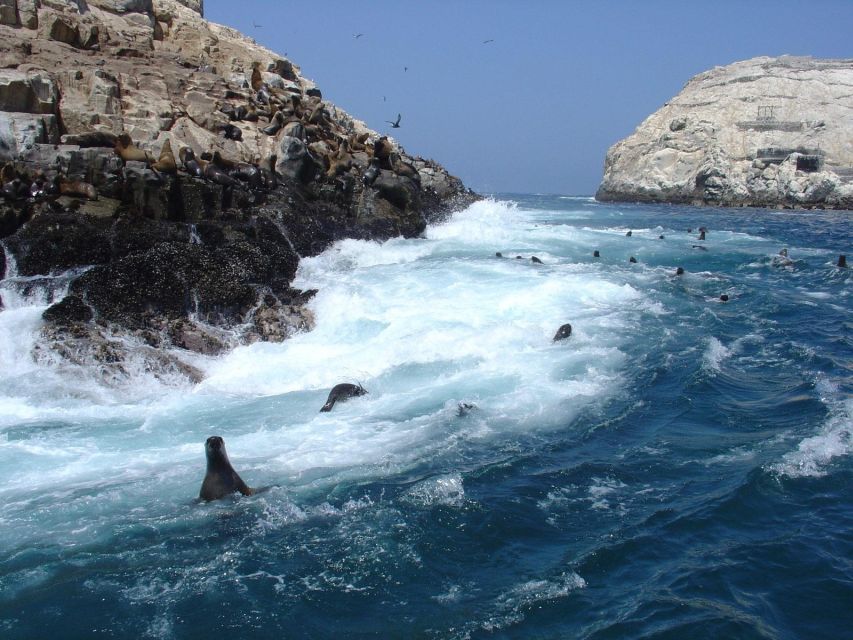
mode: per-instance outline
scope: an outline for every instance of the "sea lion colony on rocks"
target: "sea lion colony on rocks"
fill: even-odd
[[[74,272],[66,299],[53,298],[33,357],[96,365],[107,380],[128,379],[123,363],[133,347],[159,376],[177,374],[197,381],[201,373],[162,346],[213,354],[256,340],[278,341],[313,324],[306,304],[313,294],[290,288],[300,256],[316,255],[337,240],[346,238],[381,239],[418,236],[429,222],[478,198],[437,163],[408,155],[394,140],[379,135],[323,98],[321,92],[293,64],[233,30],[206,22],[196,0],[156,0],[148,3],[54,0],[29,14],[18,1],[16,12],[0,12],[0,268],[9,257],[22,277]]]

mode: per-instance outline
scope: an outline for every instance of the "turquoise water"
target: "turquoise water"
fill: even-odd
[[[5,308],[0,314],[0,637],[10,638],[205,638],[217,633],[256,638],[842,638],[853,628],[853,439],[852,271],[834,267],[839,253],[851,254],[851,213],[708,209],[599,204],[586,197],[506,196],[476,204],[415,240],[345,241],[301,263],[297,286],[320,288],[312,306],[317,328],[281,344],[251,344],[220,358],[195,357],[207,378],[196,387],[154,377],[140,361],[127,363],[123,376],[104,378],[91,368],[33,353],[49,288],[62,291],[63,277],[34,282],[12,276],[0,284]],[[232,462],[248,484],[269,490],[207,504],[195,502],[204,472],[204,439],[223,436]],[[331,386],[346,381],[362,383],[370,393],[319,414]],[[573,324],[569,340],[551,343],[558,326]],[[459,402],[475,405],[460,416]]]

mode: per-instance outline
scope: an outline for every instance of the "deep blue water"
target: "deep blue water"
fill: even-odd
[[[417,239],[376,243],[347,241],[301,264],[298,285],[321,288],[312,305],[317,328],[281,344],[252,344],[219,359],[197,359],[208,376],[197,388],[155,379],[140,366],[125,381],[103,380],[92,368],[32,355],[45,299],[21,296],[14,276],[0,284],[6,310],[0,313],[0,637],[5,638],[235,638],[843,638],[853,630],[853,342],[852,273],[834,266],[840,252],[853,259],[851,212],[805,212],[598,204],[587,198],[509,195],[475,205]],[[224,437],[233,464],[251,486],[273,486],[261,494],[201,504],[194,501],[204,473],[203,440],[214,433]],[[318,414],[332,384],[358,380],[371,393]],[[570,339],[552,344],[553,333],[566,321],[574,326]],[[476,405],[460,416],[458,402]]]

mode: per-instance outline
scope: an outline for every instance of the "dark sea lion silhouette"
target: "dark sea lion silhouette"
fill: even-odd
[[[684,270],[683,267],[678,266],[676,272],[675,276],[679,276],[684,274]]]
[[[625,234],[627,238],[632,236],[632,231],[630,230]]]
[[[205,449],[207,460],[207,471],[200,490],[199,499],[206,501],[216,500],[239,491],[242,495],[251,495],[255,493],[255,489],[248,487],[231,465],[226,452],[223,439],[219,436],[210,436],[205,443]]]
[[[459,417],[463,417],[467,415],[472,409],[476,409],[477,405],[473,403],[467,402],[459,402],[457,405],[457,414]]]
[[[701,245],[694,245],[696,244],[692,245],[691,244],[692,248],[698,249],[703,251],[707,251],[707,248]]]
[[[594,258],[598,258],[600,257],[600,253],[599,250],[594,250],[593,255]]]
[[[699,233],[698,240],[703,241],[707,238],[705,236],[706,232],[703,230]]]
[[[323,406],[320,411],[325,412],[331,411],[336,402],[343,401],[355,396],[360,396],[368,393],[362,386],[349,383],[342,383],[334,386],[330,392],[326,402]]]
[[[841,254],[838,259],[837,264],[836,266],[840,268],[845,268],[847,267],[846,256],[847,255]]]
[[[543,264],[543,262],[538,257],[534,256],[532,256],[531,259],[532,262],[538,264]]]
[[[569,322],[560,326],[553,338],[552,341],[553,342],[559,341],[567,338],[571,336],[572,330],[572,326]]]
[[[637,263],[637,259],[633,256],[632,255],[629,259],[629,262],[632,263]]]
[[[729,296],[727,294],[723,294],[719,297],[722,302],[726,302],[729,300]]]
[[[495,256],[499,258],[502,258],[503,256],[501,252],[496,252]]]

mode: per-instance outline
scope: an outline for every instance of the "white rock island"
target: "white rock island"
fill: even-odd
[[[776,58],[761,57],[716,68],[693,77],[679,94],[640,124],[633,134],[612,146],[607,153],[603,179],[596,195],[597,200],[683,203],[701,205],[853,209],[853,59],[833,60],[784,56]]]

